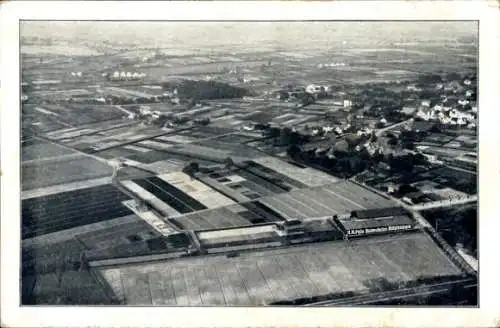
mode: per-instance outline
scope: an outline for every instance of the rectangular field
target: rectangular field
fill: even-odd
[[[196,305],[230,305],[253,306],[279,301],[352,291],[368,291],[380,280],[396,283],[414,280],[419,277],[432,277],[461,274],[460,269],[454,265],[426,234],[420,232],[390,237],[377,237],[351,242],[331,242],[302,246],[278,248],[270,250],[259,250],[241,253],[236,257],[227,257],[222,255],[194,257],[161,262],[106,268],[99,270],[117,295],[122,295],[129,305],[155,305],[166,304],[183,306]],[[207,285],[207,277],[219,283]],[[164,295],[156,299],[154,295]],[[169,292],[175,288],[175,293]]]
[[[304,219],[310,217],[318,217],[336,214],[345,214],[355,210],[373,208],[379,208],[395,206],[395,203],[349,181],[341,181],[341,182],[330,184],[324,186],[313,188],[295,190],[285,194],[281,194],[263,198],[258,201],[285,217],[289,219]]]
[[[254,162],[259,164],[274,171],[278,172],[294,180],[296,180],[310,187],[318,186],[338,181],[338,179],[330,175],[314,169],[306,167],[307,168],[302,168],[286,162],[277,158],[271,157],[260,157],[262,158],[253,159]]]
[[[251,222],[229,208],[227,207],[213,209],[175,217],[170,219],[174,224],[188,230],[202,230],[224,228],[251,225]]]
[[[60,193],[42,197],[32,198],[22,201],[22,238],[29,238],[62,230],[68,229],[101,221],[108,220],[132,214],[130,210],[121,203],[128,198],[111,184],[95,187]]]
[[[27,190],[72,182],[111,176],[113,171],[111,167],[92,158],[83,155],[78,158],[64,158],[56,161],[39,163],[33,162],[22,165],[21,173],[22,179],[22,190]]]
[[[37,142],[30,145],[23,145],[21,148],[21,162],[32,161],[36,161],[36,160],[73,154],[77,153],[75,152],[59,146],[56,144],[48,142]]]
[[[86,105],[72,104],[70,105],[44,105],[44,109],[51,112],[50,116],[64,123],[78,125],[99,122],[99,121],[114,120],[121,118],[125,115],[124,112],[111,105]],[[27,113],[31,113],[36,112],[35,107],[25,106]],[[49,115],[48,113],[43,115]]]

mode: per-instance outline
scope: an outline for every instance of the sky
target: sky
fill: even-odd
[[[397,42],[413,40],[418,41],[436,41],[463,36],[474,36],[477,32],[477,23],[473,22],[94,22],[21,22],[21,37],[51,37],[55,39],[92,41],[96,42],[107,41],[168,46],[197,45],[201,46],[216,45],[248,45],[266,43],[289,45],[298,45],[310,42],[317,42],[330,43],[345,40],[377,42],[382,43],[386,41]]]

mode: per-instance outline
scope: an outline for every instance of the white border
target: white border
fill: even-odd
[[[495,119],[500,107],[499,97],[500,59],[499,37],[500,25],[498,1],[413,1],[281,2],[148,2],[62,2],[3,2],[1,10],[1,91],[0,95],[1,113],[1,162],[3,175],[1,180],[1,324],[7,327],[24,327],[143,326],[204,327],[208,326],[231,327],[307,327],[359,326],[370,327],[390,326],[401,327],[482,327],[498,326],[500,321],[499,300],[495,292],[499,290],[497,280],[500,275],[495,265],[497,259],[499,222],[496,204],[499,178],[498,131],[500,122]],[[20,217],[19,176],[19,102],[18,19],[41,19],[88,20],[96,19],[131,20],[314,20],[480,20],[480,125],[480,280],[480,309],[452,309],[406,308],[398,309],[350,308],[346,309],[332,308],[177,308],[45,307],[41,308],[19,307],[19,221]]]

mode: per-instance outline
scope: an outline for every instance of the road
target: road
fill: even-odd
[[[448,164],[443,164],[447,167],[454,170],[465,172],[465,173],[477,175],[477,171],[468,170],[466,169],[455,166]]]
[[[396,127],[409,123],[413,120],[412,118],[401,122],[396,123],[392,125],[379,129],[375,131],[375,135],[378,137],[384,133],[385,132]]]
[[[456,281],[452,281],[421,286],[406,288],[383,292],[367,294],[340,299],[336,299],[318,302],[306,305],[307,306],[329,306],[370,304],[370,303],[386,301],[393,299],[397,299],[408,298],[418,296],[422,296],[446,291],[451,287],[458,284],[464,284],[471,282],[471,279],[463,279]]]
[[[366,185],[357,181],[353,178],[348,180],[355,183],[384,197],[391,199],[399,205],[408,211],[413,214],[413,216],[421,226],[427,228],[431,234],[435,234],[439,236],[432,225],[420,214],[420,210],[440,208],[456,205],[465,204],[477,201],[477,195],[470,196],[467,198],[448,201],[443,201],[435,202],[419,205],[411,206],[405,203],[398,199],[384,193],[376,189]],[[473,270],[477,272],[477,266],[475,263],[471,263],[471,259],[463,252],[456,252],[466,263],[470,265]]]
[[[79,153],[70,153],[72,154],[68,154],[56,156],[41,158],[34,159],[22,161],[22,165],[33,164],[39,164],[43,163],[59,161],[64,160],[74,159],[82,157],[83,156]]]
[[[479,267],[478,261],[476,258],[468,254],[464,249],[460,248],[456,248],[457,253],[473,268],[477,273],[478,269],[478,265]]]
[[[449,200],[445,200],[415,205],[411,206],[412,211],[420,211],[432,209],[442,208],[471,203],[477,202],[478,200],[477,195],[473,195],[465,198]]]
[[[426,227],[433,229],[432,225],[421,215],[410,206],[399,199],[393,197],[381,191],[371,187],[363,183],[361,183],[357,181],[353,178],[350,179],[350,181],[359,185],[385,198],[386,198],[390,199],[406,210],[412,213],[414,217],[418,222],[421,226]]]

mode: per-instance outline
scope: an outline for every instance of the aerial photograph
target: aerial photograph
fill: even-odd
[[[478,306],[478,21],[20,21],[21,186],[21,305],[206,306]]]

